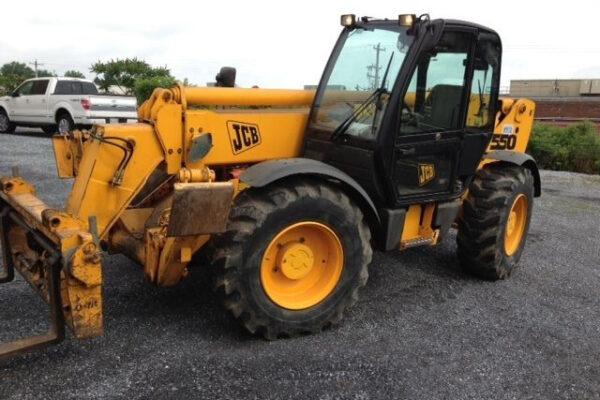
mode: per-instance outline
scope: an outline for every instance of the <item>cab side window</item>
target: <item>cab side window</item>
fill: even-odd
[[[94,84],[90,82],[70,81],[66,80],[58,81],[55,89],[54,94],[60,95],[75,94],[98,94],[98,90]]]
[[[19,94],[21,96],[30,95],[32,90],[33,84],[35,82],[31,81],[29,81],[24,83],[14,91]]]
[[[82,94],[95,95],[99,94],[98,93],[98,90],[96,86],[93,83],[89,82],[81,82],[82,88]]]
[[[81,93],[80,86],[78,91],[76,87],[74,84],[78,82],[65,80],[61,80],[57,82],[55,89],[54,94],[59,95],[67,95]]]
[[[466,33],[454,32],[445,32],[439,43],[429,52],[423,53],[413,74],[401,108],[401,134],[406,134],[426,132],[435,132],[453,130],[462,128],[461,113],[465,87],[469,52],[472,41],[472,36]]]
[[[48,86],[49,80],[35,80],[37,81],[33,81],[33,85],[30,94],[33,95],[45,95]]]
[[[72,82],[71,83],[71,90],[73,94],[83,94],[83,91],[81,82],[74,81]]]
[[[498,86],[500,59],[500,48],[498,42],[490,37],[483,37],[478,40],[475,53],[473,79],[471,83],[471,92],[468,107],[466,124],[468,128],[483,129],[492,127],[494,123],[495,104],[498,94],[495,90]]]

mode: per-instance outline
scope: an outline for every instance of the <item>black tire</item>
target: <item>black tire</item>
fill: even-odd
[[[226,233],[217,238],[213,264],[215,268],[215,289],[222,298],[225,306],[249,332],[259,334],[270,340],[280,337],[291,337],[306,333],[315,333],[342,320],[344,311],[358,300],[358,289],[365,285],[368,278],[368,266],[372,260],[371,235],[361,211],[340,189],[329,183],[307,180],[294,180],[263,188],[247,189],[236,198],[232,208]],[[344,252],[344,262],[340,279],[329,295],[316,305],[300,310],[285,309],[269,299],[261,283],[260,268],[263,255],[269,243],[285,227],[301,221],[316,221],[327,225],[339,238]]]
[[[57,133],[58,130],[57,125],[48,125],[46,126],[42,126],[41,129],[42,129],[44,133],[49,135]]]
[[[71,116],[66,112],[60,112],[57,116],[56,120],[58,129],[58,133],[67,133],[73,131],[74,127],[74,122]]]
[[[12,133],[16,130],[16,125],[12,122],[10,120],[8,116],[4,110],[0,108],[0,133]]]
[[[468,271],[481,278],[492,280],[505,279],[514,271],[521,256],[525,245],[530,222],[534,195],[534,179],[529,169],[523,167],[500,164],[488,166],[479,171],[469,187],[469,193],[463,204],[463,213],[459,219],[457,239],[458,249],[458,257],[463,267]],[[523,193],[527,200],[527,212],[523,235],[515,252],[509,256],[505,250],[505,236],[508,217],[516,198]]]

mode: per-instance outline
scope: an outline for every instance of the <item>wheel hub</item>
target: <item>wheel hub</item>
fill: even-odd
[[[513,234],[516,225],[517,217],[516,213],[515,211],[511,211],[507,222],[506,232],[507,236],[509,236]]]
[[[344,266],[343,248],[340,240],[334,231],[322,223],[310,221],[305,221],[290,225],[281,230],[271,241],[265,249],[260,267],[261,283],[266,296],[275,304],[286,309],[295,310],[305,309],[316,305],[333,292],[341,277]]]
[[[314,255],[310,247],[301,243],[287,243],[279,252],[279,263],[282,273],[289,279],[297,280],[305,277],[312,270],[314,263]]]
[[[521,194],[514,200],[506,221],[505,230],[504,248],[506,255],[511,256],[515,254],[520,247],[524,234],[527,219],[528,209],[528,201],[526,195]]]
[[[66,119],[62,119],[59,121],[58,128],[59,133],[68,133],[69,131],[69,123]]]

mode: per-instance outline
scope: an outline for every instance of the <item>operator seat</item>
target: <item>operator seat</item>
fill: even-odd
[[[460,115],[460,109],[463,87],[459,85],[440,84],[433,87],[425,103],[425,114],[423,122],[434,127],[446,129],[457,128]]]

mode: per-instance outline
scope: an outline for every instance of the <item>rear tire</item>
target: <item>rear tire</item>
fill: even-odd
[[[359,208],[340,190],[332,184],[308,180],[296,180],[289,182],[263,188],[250,188],[238,195],[233,204],[226,233],[216,238],[216,249],[213,261],[215,269],[215,290],[221,295],[224,305],[249,332],[263,335],[266,339],[275,339],[281,336],[290,337],[305,333],[316,333],[326,327],[340,322],[346,309],[357,301],[359,288],[365,285],[368,278],[368,267],[372,258],[369,229]],[[337,277],[331,279],[328,274],[324,280],[314,280],[304,277],[293,276],[298,270],[289,270],[290,261],[285,259],[291,245],[301,252],[314,245],[314,258],[308,273],[330,274],[332,268],[340,268]],[[290,230],[297,229],[298,225],[309,230],[309,235],[297,234],[298,240],[280,239]],[[342,256],[336,265],[333,252],[319,253],[319,248],[324,242],[332,244],[331,249],[339,248]],[[313,292],[303,292],[296,288],[287,289],[301,282],[318,282],[310,287]],[[269,275],[280,281],[283,286],[273,288],[274,284]],[[318,283],[326,281],[327,285],[324,293]],[[314,226],[316,235],[311,243],[311,233]]]
[[[71,132],[74,128],[74,124],[73,120],[70,115],[66,112],[61,112],[57,117],[57,127],[58,133],[65,134]]]
[[[0,133],[12,133],[16,130],[16,125],[12,122],[10,120],[8,116],[4,110],[0,109]]]
[[[478,172],[470,186],[468,196],[463,203],[463,213],[459,220],[459,227],[457,237],[458,257],[463,267],[468,271],[481,278],[495,280],[507,278],[515,269],[524,249],[531,216],[534,194],[534,179],[529,169],[517,166],[509,166],[500,164],[486,167]]]

